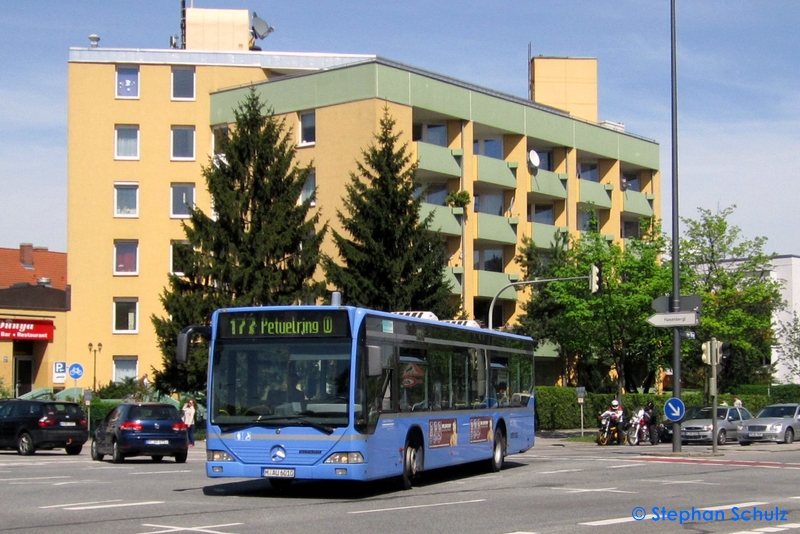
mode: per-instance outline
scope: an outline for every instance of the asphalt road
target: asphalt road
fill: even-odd
[[[707,446],[684,446],[682,455],[673,455],[669,444],[633,447],[569,443],[553,439],[538,439],[536,447],[526,453],[507,458],[507,467],[498,474],[488,473],[484,466],[472,466],[427,473],[420,485],[409,491],[398,491],[392,483],[345,485],[329,483],[296,483],[285,492],[274,491],[267,482],[206,478],[202,443],[192,450],[187,464],[177,464],[168,459],[158,464],[134,457],[119,465],[91,461],[87,448],[80,456],[68,456],[61,451],[43,451],[27,458],[10,451],[0,451],[0,532],[94,533],[149,533],[194,532],[227,534],[272,532],[313,534],[334,533],[455,532],[468,534],[553,533],[630,533],[643,531],[736,533],[745,532],[800,532],[800,445],[724,445],[716,457]],[[641,522],[633,518],[642,511],[645,515]]]

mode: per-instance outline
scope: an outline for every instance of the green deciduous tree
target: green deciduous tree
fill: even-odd
[[[413,195],[419,184],[407,145],[399,145],[399,135],[393,132],[395,122],[385,108],[374,143],[362,152],[363,162],[357,162],[357,173],[351,173],[343,204],[347,214],[337,210],[337,216],[349,238],[334,231],[334,239],[342,264],[326,256],[323,261],[328,281],[341,291],[345,303],[388,311],[431,310],[442,318],[452,318],[457,310],[451,300],[451,289],[444,276],[444,269],[447,264],[446,249],[441,237],[428,228],[433,216],[420,220],[420,200]]]
[[[571,360],[578,375],[573,381],[596,390],[616,390],[620,395],[623,387],[629,391],[652,383],[653,373],[669,354],[669,338],[666,333],[649,325],[645,320],[652,314],[651,301],[668,291],[671,275],[660,259],[665,247],[665,239],[657,226],[643,224],[641,239],[628,239],[624,248],[594,230],[585,231],[567,247],[557,238],[551,251],[552,261],[536,270],[537,261],[530,244],[522,248],[517,260],[523,267],[526,277],[565,278],[589,275],[592,263],[601,266],[601,290],[596,294],[590,294],[588,280],[556,281],[536,286],[520,320],[521,330],[558,344],[562,356]],[[609,373],[614,368],[618,377],[616,385],[610,382]]]
[[[294,143],[286,131],[284,121],[276,119],[252,89],[235,113],[235,126],[220,139],[222,155],[212,159],[203,171],[215,214],[210,215],[192,207],[184,228],[189,246],[182,249],[183,276],[169,274],[169,286],[160,297],[166,313],[164,317],[152,316],[163,358],[163,370],[154,370],[156,389],[163,392],[175,390],[192,391],[204,389],[206,379],[207,347],[195,347],[187,364],[179,366],[175,360],[176,338],[181,328],[193,324],[208,324],[212,312],[220,307],[283,304],[312,301],[323,293],[325,284],[312,280],[320,258],[320,246],[328,225],[317,230],[320,214],[309,215],[315,195],[298,202],[311,170],[296,167]]]
[[[791,320],[786,322],[779,322],[776,333],[778,359],[786,368],[789,372],[790,376],[795,380],[800,379],[800,318],[796,312],[793,312]]]
[[[728,218],[733,212],[735,205],[714,213],[706,209],[699,209],[700,216],[698,220],[683,218],[686,229],[681,240],[681,269],[686,281],[682,285],[684,294],[699,294],[702,298],[702,313],[694,351],[700,353],[699,344],[714,337],[731,345],[730,356],[718,378],[718,387],[722,392],[741,384],[771,383],[771,346],[773,341],[772,318],[775,311],[781,307],[781,282],[770,277],[770,261],[774,257],[763,252],[766,238],[744,239],[739,227],[729,225]],[[697,381],[702,372],[694,358],[686,358],[684,379]]]

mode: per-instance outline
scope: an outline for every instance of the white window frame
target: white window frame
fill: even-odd
[[[185,246],[190,245],[189,241],[183,240],[174,240],[170,242],[170,249],[169,260],[170,262],[168,268],[169,272],[177,276],[184,276],[184,272],[178,271],[173,270],[174,264],[174,254],[175,246]]]
[[[115,86],[114,91],[115,97],[116,99],[139,100],[141,89],[140,84],[141,74],[139,65],[128,65],[122,64],[116,66],[115,73]],[[120,90],[119,69],[135,69],[137,73],[136,80],[136,95],[134,96],[120,95]]]
[[[302,147],[307,146],[312,146],[316,144],[316,121],[315,110],[310,110],[308,111],[300,112],[298,117],[299,121],[298,136],[298,146]],[[314,120],[314,140],[309,141],[304,139],[303,135],[304,135],[303,121],[304,117],[309,117],[307,116],[312,116]]]
[[[196,101],[196,70],[194,66],[173,66],[171,69],[171,99],[174,101]],[[191,72],[192,76],[192,97],[179,97],[175,96],[175,71],[187,72]]]
[[[113,276],[137,276],[139,273],[139,253],[138,240],[128,239],[120,239],[114,241]],[[119,252],[118,246],[124,244],[131,244],[135,245],[135,263],[133,271],[122,271],[118,270],[119,264],[118,258]]]
[[[138,298],[132,297],[116,297],[113,299],[112,312],[112,333],[117,334],[138,334],[139,324],[139,302]],[[117,329],[117,304],[121,303],[135,303],[134,314],[135,328],[131,329],[122,329],[124,330]]]
[[[118,368],[117,366],[118,362],[134,362],[133,376],[131,377],[135,380],[139,376],[138,367],[138,356],[132,355],[116,355],[112,357],[113,365],[112,374],[114,383],[120,384],[124,382],[124,377],[120,378],[118,375]]]
[[[114,145],[114,160],[133,161],[140,159],[140,130],[139,125],[133,124],[115,124]],[[121,130],[135,130],[136,134],[136,152],[134,156],[120,155],[119,137]]]
[[[116,218],[138,218],[139,214],[139,184],[136,182],[114,182],[114,212],[113,216]],[[135,194],[135,208],[133,212],[129,213],[124,213],[120,211],[119,200],[119,192],[122,190],[134,190]]]
[[[174,210],[175,201],[174,197],[175,193],[175,188],[182,186],[191,186],[192,195],[191,208],[195,207],[196,203],[196,187],[194,183],[181,182],[177,182],[170,184],[170,218],[175,219],[186,219],[190,217],[189,213],[184,214],[182,213],[175,213]]]
[[[172,125],[170,133],[170,157],[171,161],[194,161],[196,158],[196,127],[189,125]],[[191,156],[175,156],[175,142],[174,140],[175,132],[179,130],[182,131],[191,131]]]

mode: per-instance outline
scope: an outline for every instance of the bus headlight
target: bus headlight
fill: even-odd
[[[328,457],[324,462],[326,464],[359,464],[364,463],[364,459],[363,455],[359,452],[338,452],[340,453],[335,453]]]
[[[210,461],[222,461],[220,462],[234,461],[234,458],[228,453],[224,451],[218,450],[207,450],[207,460]]]

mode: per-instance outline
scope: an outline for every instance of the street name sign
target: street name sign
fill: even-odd
[[[656,327],[669,327],[696,326],[698,323],[698,314],[693,311],[689,312],[676,312],[658,313],[648,318],[647,322]]]

